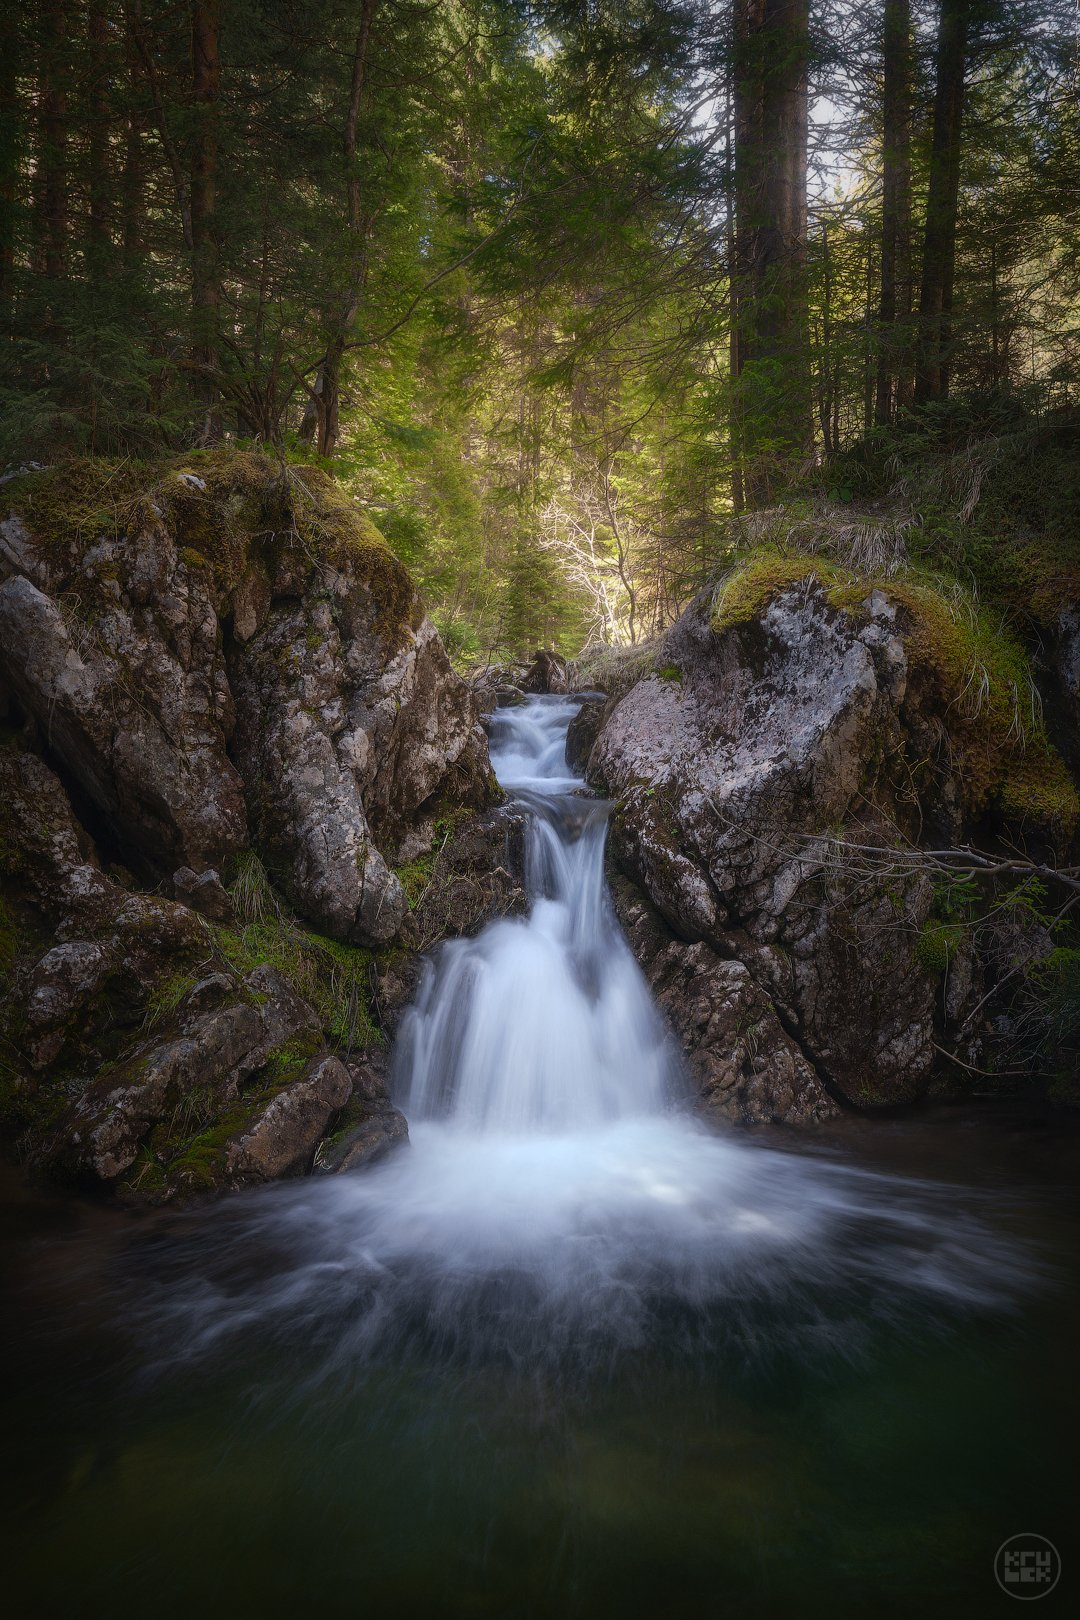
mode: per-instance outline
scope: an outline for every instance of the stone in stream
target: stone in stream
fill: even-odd
[[[566,694],[569,690],[569,678],[566,661],[553,651],[541,648],[535,652],[532,663],[520,682],[521,691],[532,694]]]
[[[580,707],[570,722],[567,733],[565,755],[567,764],[573,772],[584,774],[587,768],[592,749],[599,734],[608,701],[606,694],[598,693],[586,693],[583,697]]]

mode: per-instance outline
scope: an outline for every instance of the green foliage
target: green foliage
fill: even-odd
[[[276,894],[258,856],[250,851],[241,857],[230,889],[237,915],[237,927],[216,929],[217,948],[227,965],[242,977],[264,963],[274,967],[317,1012],[327,1038],[349,1051],[381,1040],[371,1009],[373,955],[370,951],[321,936],[299,924]]]
[[[916,959],[926,971],[937,976],[942,976],[947,973],[950,963],[963,942],[966,931],[958,924],[949,924],[930,919],[919,933],[915,950]]]

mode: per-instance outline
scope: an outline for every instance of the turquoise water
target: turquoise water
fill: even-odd
[[[371,1305],[342,1292],[332,1273],[288,1304],[289,1248],[275,1223],[250,1218],[267,1194],[245,1195],[185,1216],[125,1217],[45,1198],[10,1174],[5,1190],[4,1588],[21,1614],[276,1615],[621,1616],[984,1615],[1014,1610],[993,1579],[994,1550],[1010,1534],[1032,1530],[1052,1538],[1064,1558],[1061,1583],[1036,1613],[1075,1612],[1080,1552],[1076,1535],[1076,1130],[998,1108],[938,1110],[909,1121],[848,1122],[810,1137],[781,1139],[792,1167],[811,1161],[901,1178],[924,1209],[930,1182],[959,1187],[944,1206],[1016,1266],[995,1299],[974,1304],[812,1276],[804,1289],[740,1289],[696,1313],[660,1292],[642,1333],[589,1340],[589,1355],[577,1357],[572,1333],[549,1355],[542,1309],[532,1316],[536,1337],[484,1329],[464,1345],[424,1312],[359,1353],[354,1319]],[[487,1327],[532,1308],[519,1279],[505,1272],[470,1281],[469,1309]],[[211,1343],[193,1330],[207,1316],[206,1277],[219,1301],[274,1300],[272,1323],[254,1309]]]

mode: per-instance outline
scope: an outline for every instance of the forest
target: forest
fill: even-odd
[[[13,1616],[421,1620],[991,1620],[1017,1597],[1075,1614],[1080,1116],[1080,11],[1077,0],[13,0],[0,6],[0,1066],[0,1592]]]
[[[666,626],[738,541],[738,513],[777,506],[804,524],[830,502],[873,536],[918,512],[920,554],[1001,599],[1003,563],[956,523],[991,463],[1033,483],[1008,522],[1058,531],[1077,521],[1077,484],[1058,468],[1052,492],[1030,470],[1055,431],[1071,440],[1079,371],[1080,45],[1072,0],[873,0],[812,5],[806,0],[550,0],[310,0],[48,1],[6,13],[2,54],[6,116],[0,155],[1,456],[10,466],[74,455],[142,459],[182,448],[261,445],[278,457],[319,461],[369,512],[420,581],[455,659],[480,664],[549,643],[563,651],[636,642]]]

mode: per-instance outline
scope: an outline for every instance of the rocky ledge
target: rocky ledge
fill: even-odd
[[[993,1068],[998,1035],[1008,1024],[995,988],[1050,952],[1053,941],[1022,877],[1013,877],[970,929],[957,921],[971,895],[922,852],[972,845],[1045,863],[1063,858],[1076,836],[1077,787],[1045,730],[1024,653],[1002,632],[988,633],[974,611],[928,584],[867,580],[819,559],[765,555],[749,558],[698,599],[606,702],[591,702],[575,724],[568,747],[594,786],[614,799],[611,840],[617,903],[634,948],[679,1037],[710,1108],[733,1121],[815,1121],[839,1107],[876,1108],[911,1102],[943,1079]],[[1075,688],[1058,693],[1060,713],[1075,699]]]
[[[361,512],[323,474],[249,454],[216,451],[146,468],[95,462],[30,474],[5,484],[0,550],[0,1112],[23,1160],[132,1201],[158,1201],[320,1168],[351,1168],[404,1137],[378,1074],[381,1029],[408,990],[415,952],[522,903],[520,819],[500,809],[475,696],[455,674],[408,575]]]

